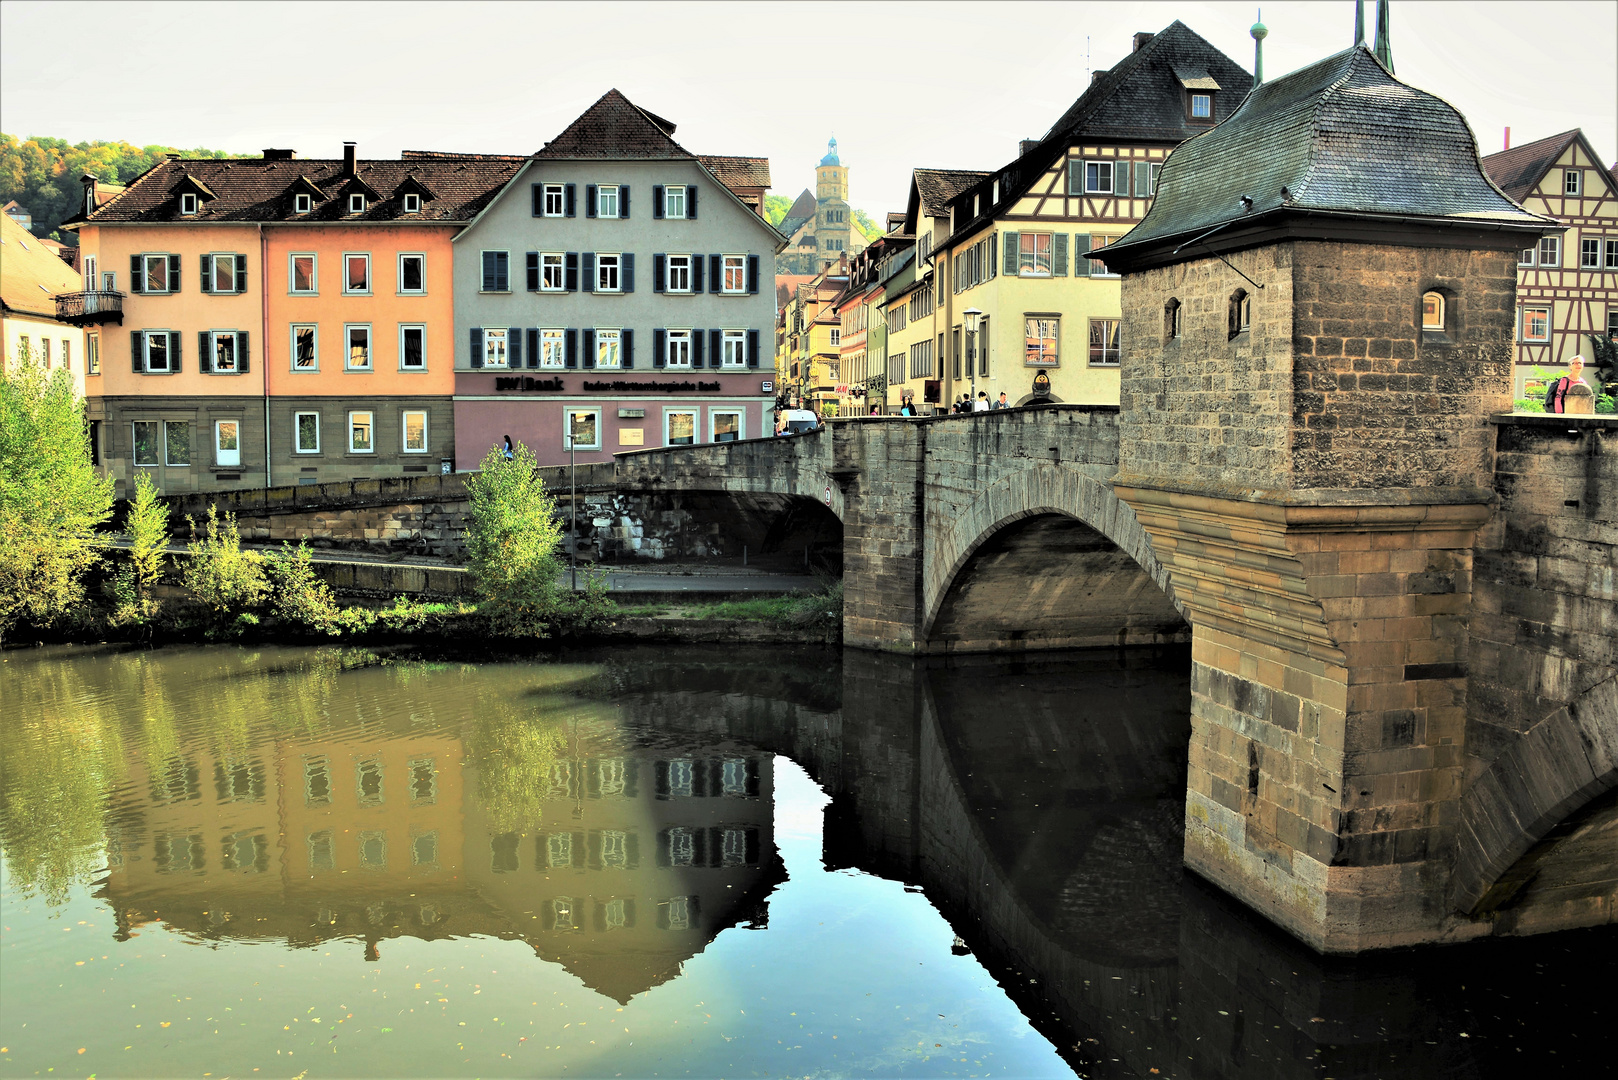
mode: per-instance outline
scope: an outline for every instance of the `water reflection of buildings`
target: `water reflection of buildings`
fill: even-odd
[[[108,876],[97,895],[113,907],[121,936],[154,919],[199,938],[280,940],[303,947],[340,939],[363,941],[367,959],[377,959],[388,938],[482,935],[525,940],[541,958],[563,965],[593,989],[621,1001],[674,975],[720,931],[738,923],[763,925],[765,898],[782,876],[772,834],[771,758],[744,750],[720,755],[677,747],[645,748],[601,727],[552,760],[538,790],[514,817],[479,800],[479,770],[458,734],[442,731],[343,738],[275,740],[229,756],[190,748],[151,767],[137,762],[111,816]]]

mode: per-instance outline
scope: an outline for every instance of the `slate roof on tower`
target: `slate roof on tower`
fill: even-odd
[[[784,235],[791,236],[804,223],[814,218],[818,210],[818,202],[813,194],[806,187],[793,203],[777,227]]]
[[[1494,182],[1513,199],[1519,201],[1525,198],[1555,162],[1580,135],[1580,129],[1573,130],[1532,142],[1483,158],[1483,165]]]
[[[1444,100],[1399,81],[1361,44],[1255,89],[1232,118],[1176,148],[1164,164],[1154,202],[1142,222],[1102,254],[1109,267],[1129,266],[1147,244],[1156,247],[1222,227],[1258,228],[1261,223],[1302,216],[1392,224],[1479,225],[1538,233],[1558,224],[1523,210],[1490,181],[1481,164],[1472,132],[1459,112]]]
[[[616,89],[611,89],[533,156],[542,159],[622,159],[645,158],[660,159],[697,157],[671,138],[677,125],[637,107]]]

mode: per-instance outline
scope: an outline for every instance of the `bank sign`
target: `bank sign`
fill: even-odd
[[[583,380],[581,390],[585,393],[631,393],[636,392],[677,393],[683,392],[716,393],[723,391],[721,383],[716,381],[664,380],[629,381],[625,380],[599,381]],[[497,376],[494,381],[495,392],[538,392],[565,393],[565,384],[561,377],[539,378],[531,376]]]

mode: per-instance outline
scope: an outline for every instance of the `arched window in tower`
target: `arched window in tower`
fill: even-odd
[[[1233,338],[1251,329],[1252,297],[1246,290],[1238,288],[1231,295],[1229,303],[1228,328],[1229,337]]]
[[[1444,295],[1437,290],[1429,290],[1422,295],[1422,331],[1441,332],[1446,329],[1446,303]]]
[[[1173,341],[1179,339],[1182,335],[1182,306],[1179,300],[1171,297],[1165,304],[1164,315],[1164,333],[1165,341]]]

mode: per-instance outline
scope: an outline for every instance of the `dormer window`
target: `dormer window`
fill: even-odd
[[[1204,92],[1193,92],[1189,93],[1188,112],[1189,117],[1196,120],[1208,120],[1212,118],[1212,94]]]
[[[198,196],[194,193],[182,193],[180,196],[180,213],[187,216],[194,215],[198,212]]]
[[[411,193],[403,196],[403,207],[404,213],[409,214],[419,213],[421,209],[421,197],[419,194]]]
[[[312,197],[308,194],[296,194],[294,197],[294,212],[298,214],[306,214],[311,212],[312,206]]]
[[[366,200],[364,194],[350,194],[348,202],[348,213],[353,214],[364,213],[366,209]]]

